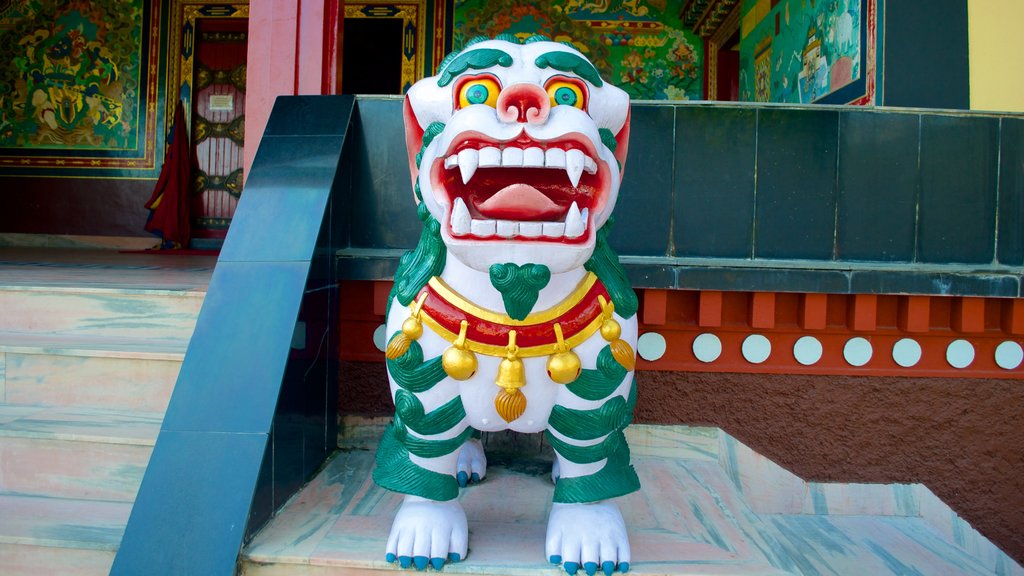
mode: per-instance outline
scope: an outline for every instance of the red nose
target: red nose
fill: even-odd
[[[496,105],[499,118],[503,121],[509,123],[531,123],[538,124],[545,121],[550,110],[550,104],[548,95],[541,87],[534,84],[522,83],[505,87],[499,94]]]

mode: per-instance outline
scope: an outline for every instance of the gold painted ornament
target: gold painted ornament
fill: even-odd
[[[602,309],[602,314],[604,318],[600,330],[602,336],[609,344],[613,358],[628,371],[633,371],[635,367],[635,353],[631,346],[625,341],[620,339],[621,333],[621,328],[617,321],[612,317],[614,312],[614,303],[606,300],[603,296],[598,296]]]
[[[518,356],[519,349],[516,343],[516,331],[509,331],[509,342],[506,348],[506,356],[499,365],[495,383],[501,390],[495,398],[495,407],[499,415],[507,422],[512,422],[521,416],[525,411],[527,402],[525,397],[519,389],[526,385],[525,372],[522,360]]]
[[[422,307],[427,295],[425,292],[419,299],[410,305],[411,315],[402,323],[401,332],[391,339],[386,348],[385,353],[386,358],[390,360],[394,360],[402,356],[407,352],[411,342],[417,340],[421,337],[423,332],[422,323],[419,317]]]
[[[567,384],[572,382],[578,378],[581,372],[581,362],[577,354],[568,347],[564,340],[563,333],[560,324],[556,323],[554,327],[557,340],[555,353],[549,356],[547,363],[547,372],[550,379],[559,384]]]
[[[461,320],[460,331],[458,338],[452,344],[442,355],[442,366],[445,372],[451,377],[456,380],[466,380],[472,377],[477,370],[478,365],[476,357],[474,353],[465,347],[468,324],[468,320]]]

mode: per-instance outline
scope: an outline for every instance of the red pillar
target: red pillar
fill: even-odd
[[[337,92],[340,55],[340,27],[343,14],[340,9],[340,0],[296,0],[292,2],[276,2],[272,0],[251,0],[250,7],[247,64],[245,152],[245,174],[248,174],[275,99],[280,95],[332,94]]]

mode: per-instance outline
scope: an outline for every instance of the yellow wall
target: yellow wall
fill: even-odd
[[[1024,112],[1024,0],[968,0],[970,72],[970,109]]]

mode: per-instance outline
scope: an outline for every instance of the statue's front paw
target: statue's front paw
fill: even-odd
[[[403,569],[413,566],[418,570],[424,570],[428,565],[440,570],[446,561],[457,562],[466,557],[468,546],[468,532],[466,516],[458,501],[437,502],[413,496],[406,496],[396,515],[387,543],[386,562],[398,562]]]
[[[473,438],[468,440],[461,446],[457,462],[457,480],[460,487],[465,487],[470,483],[475,483],[480,482],[486,475],[487,461],[481,440]]]
[[[629,572],[630,548],[623,518],[616,504],[605,501],[586,504],[570,504],[554,503],[549,517],[546,541],[546,554],[552,564],[561,564],[568,573],[575,575],[581,568],[590,576],[594,576],[599,569],[609,576],[615,571]]]

